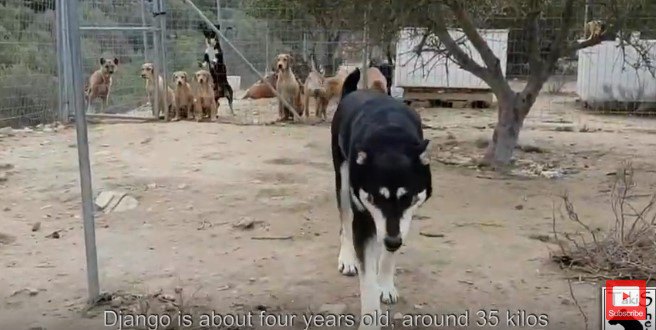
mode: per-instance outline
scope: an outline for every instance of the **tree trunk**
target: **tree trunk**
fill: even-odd
[[[520,131],[524,120],[534,102],[535,101],[523,96],[523,94],[510,91],[504,95],[497,95],[498,99],[498,121],[493,134],[492,139],[488,145],[483,161],[486,164],[495,167],[503,167],[509,164],[518,141]]]

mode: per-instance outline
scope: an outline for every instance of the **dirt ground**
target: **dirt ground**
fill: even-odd
[[[139,312],[167,309],[173,304],[187,312],[210,311],[244,315],[249,311],[285,314],[313,312],[346,306],[345,313],[359,314],[358,278],[341,276],[337,271],[338,219],[327,125],[240,125],[180,122],[174,123],[131,123],[90,125],[89,130],[94,194],[109,190],[122,190],[139,200],[136,209],[95,216],[101,291],[116,293],[110,304],[84,311],[87,292],[75,127],[19,132],[0,138],[0,160],[6,173],[0,185],[0,329],[118,329],[104,326],[102,309],[124,307]],[[534,238],[552,234],[552,204],[567,190],[583,220],[604,228],[612,217],[608,203],[611,175],[622,160],[631,159],[639,177],[639,190],[645,192],[656,190],[656,121],[643,118],[596,116],[574,109],[574,97],[542,95],[521,132],[520,144],[540,147],[544,153],[517,151],[516,158],[524,176],[501,176],[468,167],[469,158],[481,155],[480,140],[491,136],[496,110],[419,108],[427,126],[426,135],[432,139],[434,194],[421,210],[399,259],[396,284],[402,299],[391,312],[420,315],[469,312],[469,328],[477,328],[477,311],[499,309],[498,329],[531,328],[507,323],[507,312],[548,316],[547,329],[584,329],[583,320],[570,295],[566,274],[548,256],[559,247]],[[574,280],[571,285],[593,328],[600,328],[600,283]],[[277,113],[270,101],[236,101],[238,109],[258,108],[258,113]],[[559,221],[559,231],[574,230],[573,225]],[[295,321],[294,328],[304,329],[303,321]],[[257,316],[252,325],[260,327]]]

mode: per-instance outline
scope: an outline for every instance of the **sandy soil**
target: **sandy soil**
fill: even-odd
[[[187,313],[210,310],[243,315],[249,311],[285,314],[320,311],[323,304],[346,304],[346,313],[359,313],[358,279],[340,275],[337,270],[338,222],[327,125],[241,126],[222,124],[181,122],[165,123],[91,125],[89,130],[94,192],[122,189],[139,200],[139,207],[130,211],[96,215],[97,242],[102,292],[117,293],[110,304],[140,312],[170,308],[174,300]],[[592,116],[574,109],[572,97],[542,96],[522,131],[521,142],[542,147],[547,153],[517,153],[518,164],[542,164],[565,173],[560,179],[501,177],[463,166],[440,163],[481,155],[476,140],[490,137],[496,112],[492,109],[421,109],[437,161],[432,165],[435,195],[421,210],[398,264],[397,285],[403,300],[391,308],[394,314],[469,313],[469,328],[477,328],[477,310],[499,310],[500,322],[496,329],[531,328],[506,324],[507,311],[548,316],[548,329],[583,329],[583,321],[571,298],[564,272],[550,262],[549,253],[558,247],[532,238],[552,234],[552,203],[567,190],[583,219],[603,228],[611,218],[608,200],[609,173],[615,170],[621,160],[631,159],[639,175],[640,191],[654,191],[656,184],[655,166],[656,122],[648,119]],[[87,312],[84,308],[87,293],[75,129],[70,127],[53,132],[34,131],[0,138],[0,159],[8,175],[0,185],[0,329],[117,329],[103,326],[102,305]],[[600,283],[576,280],[572,286],[593,327],[599,329]],[[258,106],[257,114],[276,114],[269,102],[235,102],[242,109]],[[252,229],[239,228],[236,223],[252,222]],[[561,230],[574,230],[570,223],[559,224]],[[556,126],[572,126],[574,131],[562,130]],[[303,322],[296,319],[295,328],[304,328]]]

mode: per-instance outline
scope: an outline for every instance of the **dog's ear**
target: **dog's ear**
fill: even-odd
[[[430,164],[430,157],[429,152],[430,140],[426,139],[425,139],[419,144],[418,148],[419,158],[421,164],[426,166]]]
[[[104,65],[106,61],[102,56],[99,61],[100,63],[100,65]]]
[[[118,66],[119,62],[118,58],[114,58],[113,61],[116,66],[117,64]]]
[[[294,58],[291,54],[287,54],[288,66],[290,66],[291,67],[294,62]]]
[[[216,29],[219,30],[220,30],[220,25],[221,24],[217,23],[213,25],[215,26],[214,27],[218,28]]]

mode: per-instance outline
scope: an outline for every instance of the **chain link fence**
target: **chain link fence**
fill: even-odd
[[[235,91],[235,100],[234,105],[236,116],[233,120],[240,123],[266,123],[274,121],[278,117],[276,97],[256,100],[242,99],[249,87],[261,80],[261,75],[269,75],[273,73],[273,63],[276,56],[282,53],[291,54],[294,58],[293,72],[302,83],[310,72],[310,58],[314,58],[317,68],[322,70],[326,76],[333,76],[339,66],[348,62],[362,61],[363,44],[361,31],[351,31],[338,29],[318,29],[316,22],[284,6],[263,5],[264,1],[212,1],[194,1],[195,5],[210,19],[219,24],[222,32],[232,45],[244,56],[245,60],[222,39],[221,44],[227,69],[228,80]],[[197,62],[201,61],[206,47],[202,29],[205,24],[201,17],[182,1],[168,1],[166,53],[168,72],[184,71],[192,73],[200,69]],[[221,99],[219,115],[228,115],[229,111],[227,100]],[[253,67],[259,72],[254,72],[249,66]]]
[[[362,65],[365,45],[362,31],[349,31],[339,24],[323,21],[321,15],[309,15],[305,11],[278,1],[246,0],[197,0],[193,2],[211,20],[220,23],[222,32],[247,61],[225,42],[221,41],[229,81],[235,91],[235,108],[238,121],[248,123],[265,123],[276,118],[276,98],[241,100],[247,89],[264,75],[272,73],[272,63],[276,54],[289,53],[295,57],[295,73],[302,82],[309,72],[311,57],[327,77],[333,75],[341,65],[350,67]],[[80,17],[84,79],[87,84],[90,75],[100,67],[100,58],[117,59],[119,64],[113,78],[113,85],[105,113],[152,116],[152,107],[146,95],[145,82],[141,75],[141,66],[148,61],[154,64],[170,86],[173,72],[184,71],[191,75],[198,70],[206,46],[202,32],[203,19],[183,0],[163,0],[164,8],[157,8],[157,0],[78,0]],[[23,126],[68,119],[69,115],[58,101],[58,65],[56,41],[55,7],[57,0],[0,0],[0,126]],[[656,4],[647,1],[641,9],[627,13],[631,31],[638,32],[639,49],[626,55],[625,47],[593,47],[574,54],[569,54],[560,60],[555,73],[542,91],[552,94],[579,94],[582,105],[602,113],[656,114],[656,85],[652,67],[656,61],[656,46],[650,40],[656,39]],[[500,10],[492,19],[487,19],[485,28],[508,29],[506,77],[520,84],[529,75],[528,56],[529,39],[522,20]],[[596,1],[588,1],[586,8],[576,8],[576,24],[568,37],[571,41],[583,38],[585,21],[602,18]],[[541,21],[541,32],[545,37],[554,34],[561,23],[560,8],[553,8],[553,12],[544,12]],[[394,47],[388,57],[386,46],[370,44],[368,57],[395,60]],[[227,101],[222,98],[219,115],[228,114]],[[98,99],[87,110],[96,114],[101,108]],[[329,16],[330,6],[314,10]],[[550,45],[540,44],[546,55]]]
[[[8,0],[0,2],[0,127],[10,126],[17,127],[53,121],[58,117],[57,110],[57,66],[55,12],[55,0]]]

